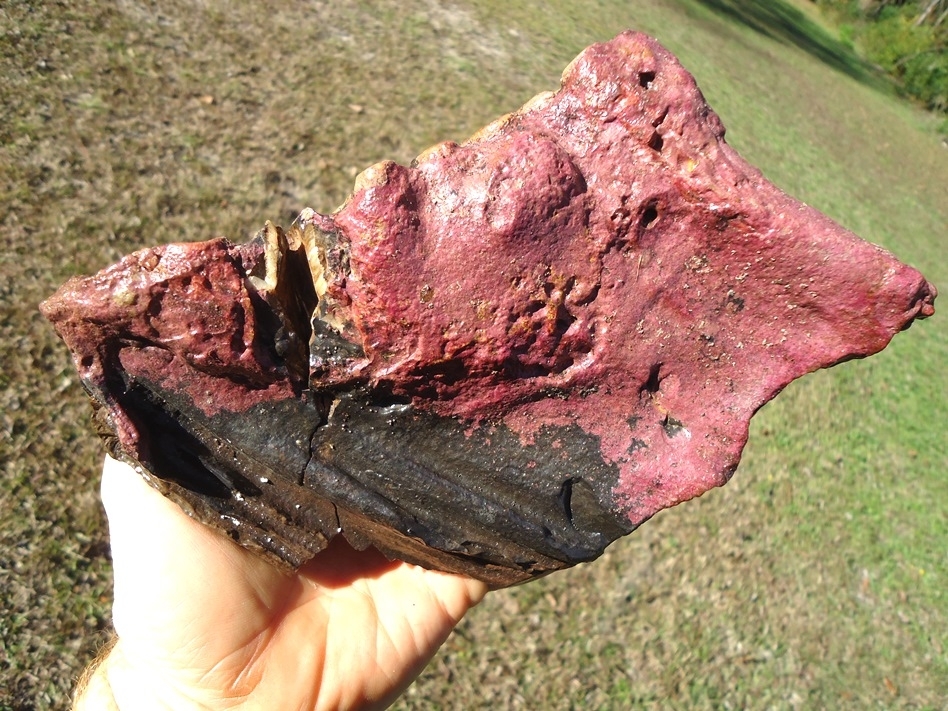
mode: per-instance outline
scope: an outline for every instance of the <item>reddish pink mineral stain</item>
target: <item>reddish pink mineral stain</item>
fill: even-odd
[[[58,332],[77,357],[77,367],[84,384],[109,401],[114,387],[106,381],[124,372],[134,375],[147,375],[168,390],[185,392],[207,415],[223,410],[242,411],[257,403],[295,396],[288,374],[257,344],[257,327],[242,260],[253,256],[254,246],[235,247],[221,238],[201,243],[169,245],[138,251],[91,278],[74,278],[42,306],[47,317],[56,323]],[[131,447],[139,438],[138,428],[113,401],[111,410],[120,439]]]
[[[738,462],[752,414],[796,377],[848,358],[875,354],[915,318],[932,315],[935,290],[919,273],[778,190],[723,142],[724,130],[690,76],[666,50],[641,34],[625,33],[610,43],[589,47],[565,70],[561,91],[540,96],[462,145],[447,143],[428,151],[410,168],[387,162],[371,168],[348,203],[333,217],[348,246],[351,268],[343,286],[370,365],[358,375],[412,397],[417,406],[476,422],[501,421],[527,437],[545,425],[576,425],[600,438],[603,456],[622,471],[615,493],[633,523],[727,481]]]

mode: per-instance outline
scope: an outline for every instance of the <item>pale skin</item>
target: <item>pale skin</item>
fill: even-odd
[[[148,485],[126,465],[107,458],[103,474],[102,495],[109,521],[115,578],[114,624],[118,640],[80,693],[75,709],[301,709],[384,709],[413,681],[466,612],[487,593],[484,583],[388,560],[372,549],[357,553],[340,538],[293,575],[280,570],[218,533],[194,521]]]

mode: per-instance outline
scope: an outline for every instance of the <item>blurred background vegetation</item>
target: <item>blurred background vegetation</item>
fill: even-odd
[[[948,4],[948,0],[815,0],[820,7],[839,24],[840,38],[896,78],[907,95],[921,101],[929,109],[948,114]]]

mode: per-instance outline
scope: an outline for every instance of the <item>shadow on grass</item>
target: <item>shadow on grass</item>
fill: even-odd
[[[794,45],[809,53],[834,69],[878,90],[892,91],[891,85],[879,71],[856,55],[850,47],[833,37],[799,10],[783,0],[697,0],[697,2],[737,23],[742,24],[776,41]]]

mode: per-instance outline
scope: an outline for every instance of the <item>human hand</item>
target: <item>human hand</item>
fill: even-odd
[[[96,668],[84,692],[80,690],[75,709],[334,709],[385,708],[415,679],[465,613],[483,597],[487,587],[478,581],[389,560],[373,549],[358,553],[339,537],[295,574],[287,574],[188,516],[152,488],[127,465],[108,458],[103,471],[102,495],[109,522],[115,578],[114,624],[118,639],[106,658]]]

